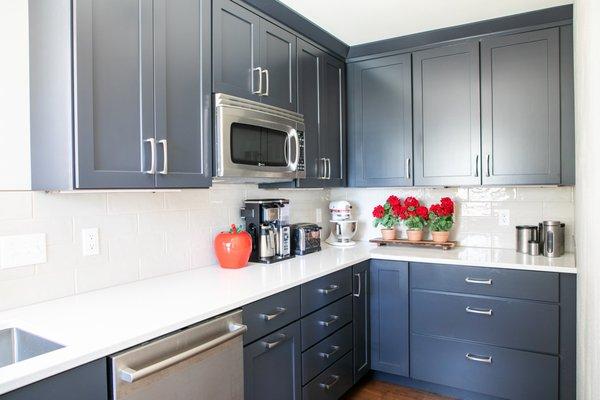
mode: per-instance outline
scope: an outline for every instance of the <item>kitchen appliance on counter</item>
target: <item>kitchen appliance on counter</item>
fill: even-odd
[[[329,203],[329,208],[331,215],[330,226],[331,232],[329,237],[326,242],[334,246],[345,247],[349,247],[353,246],[357,243],[351,240],[357,232],[358,225],[357,220],[352,219],[352,205],[347,201],[334,201]]]
[[[524,254],[537,255],[542,254],[547,257],[559,257],[564,254],[565,238],[565,224],[558,221],[553,221],[550,220],[539,223],[539,226],[527,225],[516,226],[516,251]]]
[[[291,225],[292,237],[292,248],[295,255],[303,255],[313,253],[321,250],[321,227],[316,224],[310,223],[300,223]]]
[[[218,92],[215,96],[215,181],[244,182],[268,182],[289,181],[306,177],[304,155],[304,120],[301,114],[261,103],[224,94]]]
[[[252,237],[252,250],[250,258],[251,262],[273,263],[294,257],[291,251],[291,232],[290,221],[289,200],[285,199],[251,199],[245,201],[245,205],[241,213],[243,219],[245,220],[246,230]]]
[[[182,400],[243,400],[244,396],[243,348],[242,335],[248,329],[242,322],[242,311],[238,310],[127,350],[110,357],[110,366],[112,378],[112,400],[161,400],[175,398]]]

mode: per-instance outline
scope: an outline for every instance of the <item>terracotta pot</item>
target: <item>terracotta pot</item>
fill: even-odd
[[[234,230],[232,233],[226,232],[222,232],[217,235],[214,242],[214,247],[219,264],[223,268],[237,269],[246,266],[250,257],[252,249],[252,239],[249,233],[245,231],[239,231]]]
[[[396,230],[392,228],[393,229],[381,229],[382,238],[385,240],[394,240],[396,237]]]
[[[444,243],[448,241],[449,235],[449,231],[432,231],[432,238],[435,243]]]
[[[410,241],[411,241],[415,242],[423,240],[423,230],[408,230],[407,233],[409,242]]]

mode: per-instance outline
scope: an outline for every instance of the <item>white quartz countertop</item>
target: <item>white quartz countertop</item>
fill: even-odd
[[[574,257],[571,253],[555,259],[522,255],[510,250],[481,249],[461,247],[446,251],[403,247],[376,247],[366,242],[351,248],[335,248],[325,245],[323,251],[270,265],[254,264],[240,270],[228,270],[213,266],[146,280],[6,311],[0,313],[0,328],[17,327],[64,345],[64,348],[37,357],[0,368],[0,395],[7,392],[176,330],[237,308],[252,302],[371,258],[393,260],[570,273],[576,273]]]

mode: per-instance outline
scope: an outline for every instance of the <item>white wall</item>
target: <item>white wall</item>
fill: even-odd
[[[578,400],[600,400],[600,267],[598,261],[598,231],[600,224],[600,214],[597,209],[600,202],[600,182],[598,164],[598,154],[600,147],[600,2],[596,0],[576,0],[574,6],[575,94],[576,140],[576,167],[577,179],[576,202],[578,285],[578,351],[577,356]]]
[[[6,187],[26,189],[30,188],[29,115],[29,65],[28,24],[28,0],[0,0],[0,51],[2,55],[0,63],[0,187]]]

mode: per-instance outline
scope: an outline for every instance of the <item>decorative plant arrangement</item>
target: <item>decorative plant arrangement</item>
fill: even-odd
[[[242,226],[238,227],[236,225],[232,224],[229,232],[222,232],[217,235],[214,241],[214,246],[217,258],[221,267],[234,269],[246,266],[250,257],[252,249],[252,239],[249,233],[243,230]]]
[[[395,239],[395,233],[396,235],[395,227],[399,222],[399,215],[401,208],[401,201],[397,196],[391,195],[383,205],[377,205],[373,210],[372,214],[374,218],[373,225],[375,227],[382,226],[381,231],[383,239],[387,240],[391,240]]]
[[[441,199],[439,204],[432,205],[429,209],[430,229],[432,233],[433,241],[437,243],[444,243],[448,241],[449,236],[449,232],[452,228],[454,223],[454,203],[448,196]]]
[[[423,229],[427,226],[429,217],[429,210],[424,206],[414,197],[407,197],[404,202],[404,206],[400,207],[399,217],[404,223],[408,230],[407,233],[409,241],[419,241],[423,240]]]

